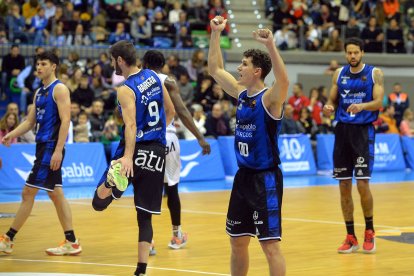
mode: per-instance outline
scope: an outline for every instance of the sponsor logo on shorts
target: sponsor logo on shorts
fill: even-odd
[[[155,171],[162,172],[164,165],[164,159],[160,156],[154,154],[154,151],[144,150],[139,149],[138,152],[134,162],[136,166],[138,166],[143,169],[155,172]]]
[[[237,221],[233,220],[227,218],[226,221],[227,225],[233,226],[236,225],[240,225],[241,223],[241,221]]]
[[[254,211],[253,216],[254,224],[259,225],[263,224],[263,221],[261,220],[257,220],[259,216],[258,212],[256,211]]]

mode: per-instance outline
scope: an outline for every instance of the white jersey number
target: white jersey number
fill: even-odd
[[[249,155],[248,145],[247,143],[239,142],[238,141],[238,146],[241,157],[242,156],[248,157]]]
[[[156,101],[151,101],[148,106],[148,109],[150,116],[154,119],[150,121],[149,120],[148,125],[152,127],[153,126],[157,125],[159,121],[160,117],[159,113],[158,104]]]

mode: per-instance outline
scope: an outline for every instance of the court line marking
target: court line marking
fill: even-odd
[[[292,218],[282,217],[282,221],[283,220],[299,222],[318,223],[323,224],[344,225],[344,222],[333,221],[321,220],[310,219],[296,218]],[[181,212],[183,213],[196,214],[215,215],[219,215],[226,216],[227,214],[222,212],[200,211],[194,210],[182,209]],[[375,224],[375,227],[394,229],[396,229],[413,228],[414,226],[406,226],[402,227],[385,225],[381,225]],[[133,208],[133,205],[126,205],[118,204],[116,205],[112,205],[112,207],[121,208]],[[91,205],[91,203],[79,202],[74,201],[70,201],[70,204],[81,205]],[[358,223],[354,223],[354,225],[359,226],[365,226],[365,224]],[[168,211],[168,209],[163,208],[162,211]]]
[[[116,264],[85,262],[62,261],[41,260],[23,259],[6,259],[0,258],[0,261],[14,261],[29,262],[50,263],[74,264],[85,265],[105,266],[116,267],[122,267],[135,268],[135,266],[130,265]],[[230,276],[232,276],[229,274],[224,274],[220,273],[208,272],[192,270],[177,269],[171,268],[155,267],[149,266],[146,268],[157,270],[172,271],[188,273],[192,273],[208,275]]]

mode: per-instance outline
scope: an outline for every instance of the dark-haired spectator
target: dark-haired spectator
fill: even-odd
[[[136,44],[141,44],[145,46],[151,46],[153,45],[152,34],[152,28],[151,21],[147,20],[147,19],[144,14],[134,19],[131,23],[131,35],[134,39]]]
[[[387,20],[389,21],[392,19],[396,19],[398,23],[399,21],[400,23],[400,15],[401,17],[400,11],[400,7],[399,0],[383,0],[379,2],[382,2],[384,14]]]
[[[78,116],[78,123],[77,125],[73,127],[74,134],[74,138],[73,139],[75,143],[85,143],[89,142],[89,126],[88,115],[84,112],[80,112]]]
[[[225,19],[229,18],[228,17],[228,13],[223,4],[222,0],[211,0],[211,7],[209,11],[208,16],[209,21],[213,19],[217,16],[221,16]],[[222,31],[222,35],[226,36],[227,35],[228,35],[230,27],[227,23],[226,26],[224,30]],[[207,26],[207,30],[210,34],[211,31],[211,28],[209,23]]]
[[[71,101],[71,110],[70,108],[71,115],[71,121],[75,127],[78,123],[78,115],[79,115],[81,111],[80,106],[80,104],[74,101]]]
[[[303,107],[300,111],[300,115],[299,117],[298,124],[300,131],[301,132],[307,134],[311,140],[316,140],[316,135],[318,132],[318,128],[317,124],[313,118],[312,117],[311,113],[307,107]]]
[[[191,83],[190,82],[188,74],[185,73],[181,73],[183,74],[180,74],[177,85],[179,89],[181,97],[185,105],[188,106],[191,104],[194,98],[194,89]]]
[[[97,99],[93,101],[90,115],[89,116],[90,126],[90,130],[92,134],[92,141],[99,141],[101,137],[103,129],[104,129],[106,119],[104,115],[104,104],[102,100],[98,99]]]
[[[94,99],[94,91],[90,88],[89,83],[89,76],[85,74],[81,77],[80,83],[78,87],[71,95],[71,100],[79,103],[81,108],[81,110],[85,111],[90,114],[90,108]]]
[[[224,116],[222,107],[220,103],[215,103],[217,104],[214,104],[211,111],[207,116],[207,118],[205,124],[206,132],[205,137],[210,136],[216,138],[219,136],[224,136],[231,135],[231,129],[229,123],[229,118],[228,118]]]
[[[188,28],[184,26],[181,26],[180,29],[179,34],[176,39],[176,48],[193,48],[193,41],[190,33],[189,32]]]
[[[360,37],[361,31],[356,18],[354,17],[350,17],[347,23],[345,31],[345,39],[352,37]]]
[[[7,113],[1,118],[0,123],[0,140],[7,134],[16,128],[19,124],[19,119],[17,114],[9,112],[5,112]],[[17,143],[17,137],[11,140],[11,143]]]
[[[118,22],[116,26],[116,30],[109,35],[108,42],[109,44],[113,44],[117,42],[122,40],[126,40],[130,41],[131,40],[131,36],[125,30],[125,24],[121,22]]]
[[[389,25],[386,31],[387,53],[406,53],[406,50],[404,46],[404,40],[403,31],[398,24],[397,20],[394,18],[392,18],[389,23]]]
[[[9,54],[3,56],[1,73],[2,75],[2,95],[1,99],[3,100],[7,98],[9,89],[6,90],[6,88],[10,82],[13,77],[17,77],[21,71],[25,68],[25,62],[24,57],[20,54],[20,50],[18,45],[12,45]]]
[[[295,83],[293,86],[293,92],[292,90],[293,95],[288,99],[288,103],[294,108],[293,117],[296,121],[297,120],[299,119],[300,111],[303,107],[307,107],[310,103],[309,98],[304,95],[303,91],[303,87],[301,83]]]
[[[379,53],[383,51],[382,43],[384,39],[384,34],[382,30],[382,28],[377,25],[377,19],[373,16],[372,15],[369,19],[367,26],[364,28],[361,34],[361,38],[364,42],[365,44],[364,51],[367,52],[374,52]]]
[[[171,74],[175,76],[176,79],[179,79],[179,76],[182,74],[188,74],[188,73],[185,67],[180,64],[180,61],[178,55],[174,54],[171,54],[167,59],[167,64],[169,68]]]
[[[340,37],[339,30],[335,29],[333,29],[329,34],[328,38],[326,38],[324,39],[322,47],[319,49],[322,51],[326,51],[339,52],[343,50],[343,42],[341,38]]]
[[[54,0],[45,0],[44,4],[45,14],[46,19],[48,19],[48,20],[54,16],[56,12],[56,7],[53,1]]]
[[[187,0],[187,9],[189,17],[199,22],[206,22],[207,20],[207,12],[208,0]]]
[[[301,131],[296,120],[293,117],[293,113],[294,109],[293,108],[290,104],[286,104],[284,108],[284,115],[282,121],[281,131],[280,134],[297,134],[301,133]]]
[[[396,119],[397,125],[398,126],[399,126],[402,119],[403,114],[406,109],[410,107],[410,103],[408,94],[402,91],[402,86],[399,82],[393,84],[393,91],[389,94],[388,99],[388,103],[389,105],[393,105],[395,109],[394,118]]]

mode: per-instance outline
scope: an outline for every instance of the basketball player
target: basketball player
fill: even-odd
[[[135,275],[145,275],[153,232],[151,219],[153,214],[160,214],[162,197],[166,142],[165,138],[166,124],[172,121],[174,114],[174,108],[166,90],[156,73],[150,70],[138,68],[136,64],[136,50],[132,43],[122,40],[111,46],[110,51],[111,59],[117,75],[122,75],[126,80],[124,84],[118,88],[117,93],[119,105],[119,110],[125,124],[121,136],[121,140],[110,165],[99,182],[92,203],[94,210],[101,211],[106,209],[113,199],[119,199],[130,182],[134,188],[134,200],[136,208],[139,232],[138,243],[138,262]]]
[[[334,161],[334,177],[339,180],[342,210],[347,230],[347,235],[343,243],[338,249],[338,253],[352,253],[360,248],[354,230],[354,222],[353,213],[354,209],[352,197],[352,177],[354,176],[356,180],[366,224],[363,248],[363,253],[372,253],[376,252],[375,233],[373,225],[373,198],[370,190],[369,183],[374,163],[374,151],[375,131],[372,123],[377,120],[379,110],[382,106],[382,101],[384,93],[384,85],[383,74],[381,70],[362,62],[364,51],[364,42],[358,38],[350,38],[345,41],[345,53],[348,65],[337,69],[332,78],[332,86],[329,99],[323,110],[327,115],[331,115],[336,108],[335,118],[338,122],[335,128]]]
[[[180,160],[180,147],[173,122],[167,126],[166,135],[167,145],[166,166],[164,180],[168,199],[167,203],[170,213],[172,224],[172,229],[173,233],[172,238],[168,246],[173,249],[179,249],[185,246],[187,242],[187,234],[182,232],[181,227],[181,206],[178,191],[178,185],[180,178],[181,161]],[[156,72],[167,89],[170,96],[176,112],[178,116],[184,124],[197,139],[202,151],[203,155],[209,154],[211,150],[209,145],[194,123],[193,118],[183,102],[177,85],[175,80],[160,72],[165,63],[165,58],[161,52],[154,50],[148,50],[143,57],[143,67],[150,69]]]
[[[235,150],[239,168],[235,176],[227,215],[226,230],[230,236],[231,250],[231,276],[247,275],[249,263],[248,247],[251,237],[257,236],[268,263],[271,275],[285,275],[285,261],[280,249],[281,234],[281,212],[283,188],[282,174],[279,166],[280,162],[278,144],[278,137],[281,127],[281,120],[283,116],[283,105],[287,96],[289,82],[287,73],[284,63],[275,46],[272,33],[267,29],[260,29],[253,33],[254,38],[267,48],[268,53],[257,49],[251,49],[244,52],[242,61],[237,69],[240,77],[236,79],[224,69],[220,44],[220,34],[225,28],[227,22],[221,16],[217,16],[209,22],[212,30],[208,59],[208,66],[209,72],[228,94],[238,100],[235,135]],[[276,81],[270,88],[265,87],[264,80],[272,68]]]
[[[11,140],[31,130],[36,124],[36,158],[32,169],[29,175],[22,193],[22,201],[10,228],[7,233],[0,237],[0,251],[10,254],[13,250],[13,241],[16,234],[21,228],[31,213],[35,198],[39,189],[47,191],[50,198],[53,202],[65,235],[65,240],[58,247],[46,249],[46,253],[53,256],[70,255],[77,255],[81,253],[82,249],[79,242],[76,238],[73,230],[71,209],[63,194],[61,166],[65,153],[64,147],[70,123],[70,94],[68,88],[57,79],[55,73],[59,63],[58,57],[50,50],[37,55],[37,73],[42,82],[42,86],[36,91],[34,98],[34,106],[27,115],[27,119],[14,130],[6,135],[2,140],[3,145],[9,146]]]

